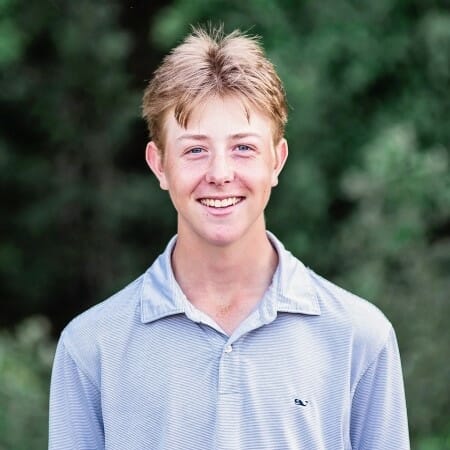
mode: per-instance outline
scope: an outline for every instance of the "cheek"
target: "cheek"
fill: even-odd
[[[167,177],[168,189],[172,196],[188,195],[191,191],[192,192],[201,181],[201,177],[196,171],[191,168],[178,168],[177,170],[168,172],[166,175]]]
[[[253,172],[250,177],[247,177],[242,180],[249,190],[253,191],[254,195],[259,196],[262,200],[262,201],[266,202],[270,196],[273,184],[273,174],[266,169],[257,173]]]

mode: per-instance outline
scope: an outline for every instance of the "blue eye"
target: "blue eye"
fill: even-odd
[[[190,148],[189,153],[195,154],[199,154],[199,153],[203,152],[203,149],[199,147],[196,147],[191,149]]]
[[[242,151],[240,152],[245,152],[250,150],[252,149],[248,146],[244,144],[241,144],[237,146],[237,150]]]

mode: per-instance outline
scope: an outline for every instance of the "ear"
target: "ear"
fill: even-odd
[[[283,137],[275,147],[275,166],[272,175],[272,187],[277,186],[278,182],[278,177],[283,168],[288,156],[288,145],[286,139]]]
[[[162,153],[153,141],[152,141],[147,144],[146,149],[146,161],[148,165],[152,171],[159,181],[160,187],[164,190],[168,190],[168,185],[164,169],[163,158]]]

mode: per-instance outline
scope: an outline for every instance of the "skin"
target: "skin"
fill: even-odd
[[[161,188],[168,191],[178,215],[178,238],[172,257],[172,263],[176,279],[188,299],[198,308],[212,317],[228,335],[245,319],[259,301],[270,283],[277,264],[277,255],[266,235],[264,213],[272,189],[278,182],[278,177],[286,161],[288,150],[286,139],[282,139],[274,146],[271,120],[258,110],[250,108],[248,117],[241,101],[234,97],[214,97],[196,109],[191,116],[186,128],[181,127],[174,118],[173,111],[168,114],[165,125],[165,140],[164,157],[153,141],[149,143],[146,150],[146,159],[149,166],[158,179]]]

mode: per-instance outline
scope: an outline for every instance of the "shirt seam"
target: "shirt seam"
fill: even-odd
[[[77,367],[81,372],[87,379],[96,390],[100,393],[100,389],[94,381],[92,377],[87,369],[83,367],[83,365],[76,354],[76,352],[72,349],[72,345],[68,342],[68,337],[66,333],[64,333],[64,338],[62,343],[68,354]]]
[[[382,352],[386,349],[390,335],[392,334],[393,330],[392,324],[390,324],[387,333],[387,335],[380,348],[376,353],[375,357],[368,363],[366,368],[362,371],[362,373],[359,378],[354,387],[351,391],[351,398],[353,399],[355,393],[366,374],[378,360]]]

